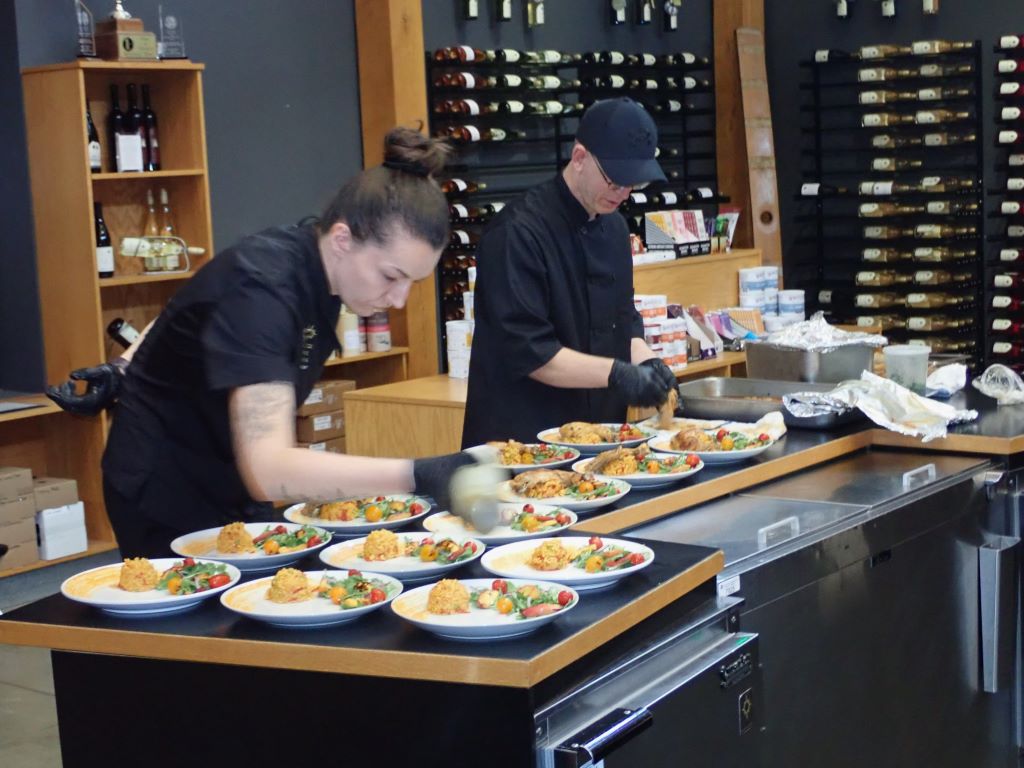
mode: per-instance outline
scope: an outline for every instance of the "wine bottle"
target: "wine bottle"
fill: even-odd
[[[911,293],[907,294],[905,302],[907,307],[919,309],[930,309],[948,307],[954,307],[969,304],[972,299],[968,296],[963,296],[942,292],[924,292],[920,293]]]
[[[547,50],[527,51],[523,51],[523,58],[527,63],[540,64],[566,64],[572,62],[572,57],[556,50],[546,49]]]
[[[453,126],[447,130],[446,137],[458,143],[496,142],[521,139],[525,136],[523,131],[491,127],[482,129],[473,125]]]
[[[980,210],[979,204],[966,201],[958,201],[945,200],[941,201],[929,201],[925,207],[927,213],[935,215],[952,215],[956,216],[977,214]]]
[[[1008,225],[1006,231],[1006,237],[1015,238],[1020,238],[1024,237],[1024,225]]]
[[[125,349],[128,349],[139,338],[140,334],[129,322],[120,317],[116,317],[108,325],[106,330],[108,335]]]
[[[455,247],[475,247],[479,242],[479,235],[467,231],[462,229],[453,229],[450,235],[450,246]]]
[[[918,98],[916,93],[912,91],[871,90],[861,92],[858,96],[858,102],[863,105],[867,105],[884,104],[914,101]]]
[[[157,171],[161,170],[160,150],[158,132],[157,116],[151,105],[149,88],[148,84],[143,84],[141,88],[142,92],[142,116],[143,132],[145,136],[145,157],[146,161],[144,167],[145,171]]]
[[[947,315],[926,315],[924,316],[912,316],[907,318],[906,327],[909,330],[923,332],[938,332],[954,330],[971,327],[974,322],[974,318],[959,318]]]
[[[864,286],[885,287],[906,284],[911,282],[911,276],[892,270],[882,270],[878,271],[860,271],[855,274],[855,284],[859,286]]]
[[[487,54],[482,50],[471,46],[461,45],[443,48],[436,50],[434,56],[435,60],[440,61],[471,63],[487,62]]]
[[[556,100],[546,100],[544,101],[531,101],[526,104],[526,109],[528,113],[536,115],[556,115],[571,114],[579,110],[579,104],[565,104]]]
[[[859,51],[861,60],[869,60],[909,54],[912,53],[911,48],[903,45],[896,45],[883,44],[877,45],[862,46]]]
[[[1024,261],[1024,250],[1016,248],[1005,248],[1000,250],[1000,261],[1005,262],[1013,262]]]
[[[938,146],[951,146],[963,144],[971,144],[976,142],[977,136],[972,133],[960,134],[945,132],[929,133],[923,137],[924,145],[929,147]]]
[[[895,307],[903,305],[904,301],[900,294],[892,292],[876,292],[872,293],[859,293],[855,295],[854,300],[855,307],[877,309],[883,309]]]
[[[995,318],[991,324],[991,330],[995,333],[1006,333],[1016,336],[1020,336],[1024,330],[1024,323],[1019,322],[1004,318]]]
[[[684,108],[684,102],[674,99],[666,99],[658,102],[656,106],[656,111],[671,113],[676,113],[681,112]]]
[[[999,119],[1003,121],[1017,121],[1021,119],[1022,113],[1021,108],[1014,106],[1009,107],[1003,107],[1000,111]]]
[[[906,321],[898,315],[890,314],[878,314],[874,315],[861,315],[856,318],[856,325],[859,327],[878,327],[883,332],[902,329],[906,327]]]
[[[914,273],[913,280],[916,284],[923,285],[938,285],[963,283],[969,282],[974,279],[974,275],[970,272],[951,272],[947,270],[919,270]]]
[[[926,101],[947,100],[961,98],[965,98],[973,96],[973,90],[966,88],[957,88],[936,86],[919,89],[917,92],[917,99],[921,101]]]
[[[1024,72],[1024,61],[1007,59],[997,62],[997,73],[1002,74],[1010,74],[1020,72]]]
[[[521,61],[523,57],[522,53],[515,49],[502,48],[489,51],[487,53],[488,60],[500,63],[517,63]]]
[[[588,54],[584,54],[584,61],[592,63],[616,66],[624,64],[626,60],[625,54],[618,51],[600,51],[598,52],[592,52]]]
[[[588,78],[583,78],[583,84],[594,88],[603,89],[623,89],[626,85],[626,81],[624,77],[614,74]]]
[[[117,137],[125,131],[124,115],[120,109],[119,103],[118,86],[112,83],[110,87],[111,109],[108,115],[108,139],[110,143],[110,152],[109,156],[112,170],[118,171],[121,165],[118,149]]]
[[[1004,82],[999,84],[998,95],[1004,97],[1011,97],[1024,95],[1024,85],[1017,82]]]
[[[916,124],[923,125],[947,123],[970,119],[971,115],[970,111],[957,111],[951,110],[938,109],[934,110],[920,110],[914,115],[913,120]]]
[[[507,100],[494,105],[496,110],[508,114],[519,114],[525,112],[526,108],[526,104],[524,102],[517,100]]]
[[[497,21],[504,22],[511,21],[513,13],[512,4],[512,0],[495,0],[495,17]]]
[[[897,263],[906,261],[912,258],[913,254],[909,252],[903,251],[893,248],[885,248],[869,247],[861,250],[862,261],[874,263]]]
[[[876,148],[886,149],[890,149],[912,147],[917,147],[923,145],[923,139],[918,136],[895,136],[888,134],[877,134],[871,138],[871,145]]]
[[[525,78],[525,83],[526,87],[536,90],[552,90],[564,88],[578,88],[580,84],[578,80],[565,80],[553,75],[540,75],[538,76],[529,76]]]
[[[998,289],[1019,289],[1024,288],[1024,281],[1022,281],[1020,273],[1012,272],[1002,272],[994,275],[993,282],[994,287]]]
[[[944,193],[962,191],[972,191],[978,187],[974,179],[969,179],[949,177],[930,176],[922,178],[917,188],[918,191],[929,193]]]
[[[94,202],[94,217],[96,248],[95,252],[98,275],[101,278],[108,278],[114,276],[114,256],[111,238],[103,217],[101,202]]]
[[[977,234],[977,228],[971,225],[958,227],[942,224],[918,224],[915,228],[915,236],[922,239],[952,238],[966,236],[973,236]]]
[[[1022,307],[1022,299],[1005,295],[993,295],[991,302],[992,309],[1014,312],[1019,312]]]
[[[893,113],[867,113],[861,116],[861,127],[878,127],[911,124],[915,122],[914,116],[909,114]]]
[[[690,190],[686,195],[686,201],[693,203],[708,202],[716,198],[716,194],[714,190],[709,187],[701,186]]]
[[[170,237],[176,235],[176,229],[172,212],[169,202],[169,196],[166,188],[160,188],[159,230],[161,236]]]
[[[974,71],[974,65],[968,63],[944,66],[942,64],[933,63],[921,65],[917,73],[923,77],[953,77],[971,75]]]
[[[917,186],[901,182],[889,181],[877,182],[871,181],[861,182],[859,189],[860,194],[866,196],[887,196],[895,194],[904,194],[917,191]]]
[[[972,257],[976,254],[973,251],[960,249],[953,249],[946,247],[919,247],[914,249],[913,256],[914,261],[920,262],[937,263],[944,263],[953,262]]]
[[[831,196],[836,196],[848,194],[849,188],[818,182],[803,183],[800,192],[801,197],[809,198]]]
[[[475,194],[485,189],[487,185],[485,183],[465,180],[460,178],[452,178],[442,181],[440,184],[442,191],[447,195],[451,196]]]
[[[652,24],[655,4],[655,0],[638,0],[636,7],[636,25],[647,25]]]
[[[913,344],[918,343],[924,346],[930,347],[933,353],[961,353],[972,352],[976,346],[975,340],[965,339],[954,340],[941,338],[937,339],[918,340],[910,339],[908,343]]]
[[[975,43],[968,41],[954,41],[930,40],[928,41],[917,41],[911,44],[911,52],[915,55],[930,55],[962,51],[973,50]]]
[[[998,132],[997,142],[1002,145],[1007,145],[1024,143],[1024,132],[1013,130],[1002,130]]]
[[[626,63],[631,66],[639,66],[652,67],[657,65],[657,58],[654,54],[648,53],[640,53],[636,54],[626,54]]]
[[[814,54],[814,63],[824,63],[859,59],[861,55],[857,52],[851,53],[837,49],[817,49]]]
[[[1010,216],[1017,216],[1022,214],[1022,203],[1018,201],[1002,201],[1000,205],[1000,214]]]
[[[915,77],[918,73],[911,69],[902,69],[879,67],[874,68],[866,68],[858,70],[857,76],[858,82],[884,82]]]
[[[705,67],[710,63],[708,57],[698,56],[690,52],[682,51],[672,54],[666,55],[663,60],[665,64],[672,66],[698,66]]]
[[[475,20],[479,18],[479,0],[463,0],[463,18],[466,20]]]
[[[633,79],[629,81],[629,88],[635,90],[657,91],[661,86],[658,80],[648,77],[649,78],[637,79]]]
[[[705,79],[700,80],[687,76],[682,79],[681,87],[685,90],[707,90],[711,87],[709,81]]]
[[[102,170],[102,166],[101,149],[97,130],[91,116],[91,113],[87,105],[86,114],[86,126],[89,163],[91,172],[97,173]]]
[[[157,237],[161,235],[160,227],[157,214],[154,194],[152,188],[147,191],[147,213],[143,228],[144,235],[148,237]]]
[[[907,205],[902,205],[894,203],[881,203],[868,202],[859,204],[858,211],[858,216],[864,218],[881,218],[893,216],[912,215],[920,214],[926,210],[923,206]]]
[[[613,25],[621,25],[626,23],[627,19],[627,4],[626,0],[611,0],[610,9],[611,14],[609,22]]]
[[[923,161],[919,160],[904,158],[879,157],[872,159],[871,166],[871,170],[877,172],[892,172],[901,171],[918,168],[923,165]]]
[[[476,115],[496,112],[498,107],[496,103],[486,103],[482,104],[475,99],[457,99],[442,101],[435,106],[435,112],[442,114],[451,114]]]
[[[1024,36],[1016,35],[1007,35],[1000,37],[999,48],[1005,50],[1011,50],[1024,47]]]
[[[141,109],[138,107],[136,99],[136,87],[134,83],[129,83],[126,87],[127,100],[125,118],[125,129],[126,133],[138,135],[142,149],[143,161],[143,167],[145,167],[146,157],[146,136]]]
[[[1021,343],[997,341],[992,344],[992,353],[993,357],[1002,358],[1009,358],[1018,359],[1024,356],[1024,347]]]
[[[866,239],[897,239],[907,237],[913,237],[915,231],[911,228],[902,228],[893,226],[877,225],[872,225],[863,227],[863,237]]]

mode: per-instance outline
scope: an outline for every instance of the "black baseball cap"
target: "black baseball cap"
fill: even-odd
[[[658,140],[657,126],[644,108],[630,98],[622,97],[594,102],[581,117],[575,139],[596,157],[605,173],[616,184],[626,186],[667,180],[655,157]]]

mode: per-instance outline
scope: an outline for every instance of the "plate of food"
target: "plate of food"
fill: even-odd
[[[549,443],[522,443],[514,440],[487,442],[487,446],[498,450],[498,461],[501,466],[514,471],[521,471],[539,467],[552,468],[564,466],[580,458],[580,452],[575,448]]]
[[[340,534],[365,534],[374,529],[400,527],[427,514],[432,505],[423,498],[408,494],[394,494],[371,497],[353,498],[328,502],[291,505],[284,513],[285,519],[295,523],[317,525]]]
[[[637,445],[655,436],[655,432],[643,429],[631,424],[571,422],[558,427],[542,431],[537,436],[540,441],[550,444],[575,448],[583,455],[593,455],[612,448]]]
[[[356,569],[369,568],[377,572],[384,573],[407,582],[420,581],[433,578],[479,559],[486,547],[479,539],[418,533],[408,534],[398,534],[386,529],[376,529],[366,537],[342,542],[329,547],[321,552],[320,559],[329,566],[340,569]]]
[[[600,479],[593,475],[564,470],[541,469],[524,472],[498,486],[498,499],[505,502],[533,503],[540,500],[549,505],[564,507],[576,512],[589,511],[605,506],[621,499],[631,488],[627,482],[617,479]]]
[[[193,608],[202,601],[229,588],[238,582],[241,576],[240,570],[230,564],[189,558],[130,558],[119,564],[106,565],[84,571],[68,578],[61,584],[61,592],[68,599],[95,607],[106,613],[117,616],[150,616],[177,612]]]
[[[392,609],[397,616],[443,638],[462,640],[496,640],[522,636],[532,632],[564,615],[578,604],[579,596],[575,590],[562,584],[536,580],[472,579],[461,580],[448,579],[411,590],[392,603]]]
[[[703,462],[694,454],[657,453],[652,451],[646,443],[633,448],[619,448],[604,452],[591,459],[583,459],[573,464],[573,470],[580,473],[591,473],[601,480],[614,479],[621,479],[638,488],[654,488],[674,483],[693,476],[703,468]]]
[[[293,568],[283,568],[273,575],[239,585],[225,592],[220,599],[224,607],[243,616],[275,626],[294,628],[311,628],[337,625],[353,621],[388,604],[403,591],[403,584],[390,575],[354,570],[299,571]]]
[[[694,454],[700,458],[702,462],[709,465],[739,462],[755,457],[770,448],[775,442],[766,432],[755,436],[721,428],[716,431],[709,431],[691,428],[680,431],[669,437],[662,436],[649,441],[649,445],[656,451],[680,454]]]
[[[617,539],[592,536],[551,538],[507,544],[489,550],[481,560],[483,567],[494,575],[517,580],[543,578],[566,584],[578,590],[596,589],[610,585],[649,566],[654,560],[654,551],[641,543]]]
[[[577,522],[578,516],[570,510],[540,503],[498,503],[499,524],[486,534],[481,534],[467,520],[447,512],[434,513],[423,520],[423,527],[432,534],[459,537],[471,536],[489,546],[555,534],[565,530]]]
[[[229,563],[244,573],[269,571],[297,562],[307,554],[318,551],[331,541],[332,534],[320,527],[295,523],[248,523],[234,522],[220,528],[212,528],[180,536],[170,543],[171,550],[181,556],[200,558]]]

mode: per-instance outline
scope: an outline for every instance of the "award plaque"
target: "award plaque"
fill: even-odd
[[[97,52],[101,58],[118,61],[153,60],[157,58],[156,36],[151,32],[146,32],[140,19],[134,18],[123,8],[123,0],[116,0],[115,8],[109,17],[97,23]]]
[[[95,41],[95,27],[92,13],[88,9],[81,0],[74,0],[77,26],[77,39],[78,57],[93,58],[97,57]]]
[[[182,59],[187,58],[185,48],[180,17],[169,11],[165,13],[163,4],[158,5],[159,27],[158,57],[162,59]]]

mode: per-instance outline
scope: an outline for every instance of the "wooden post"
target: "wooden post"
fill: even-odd
[[[714,0],[713,10],[714,28],[714,49],[716,116],[717,131],[716,146],[719,188],[743,210],[733,241],[733,248],[753,248],[754,244],[751,214],[750,184],[744,119],[735,31],[743,26],[764,30],[764,0]]]
[[[387,131],[397,125],[427,127],[426,71],[425,67],[421,0],[356,0],[355,8],[360,94],[361,123],[364,167],[376,166],[383,158],[383,138]],[[409,346],[408,375],[413,379],[438,373],[437,297],[435,281],[428,279],[414,285],[405,308],[391,311],[392,342],[397,346]]]

